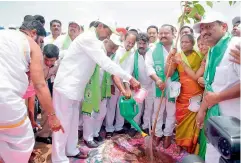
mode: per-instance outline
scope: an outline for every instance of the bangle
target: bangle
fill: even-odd
[[[48,114],[48,117],[56,115],[55,113],[50,113],[52,114]]]

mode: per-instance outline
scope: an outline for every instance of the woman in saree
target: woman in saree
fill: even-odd
[[[192,70],[187,64],[183,64],[186,62],[181,61],[183,62],[182,64],[185,72],[194,80],[198,81],[198,82],[202,88],[203,86],[204,88],[204,84],[203,75],[205,70],[206,60],[209,48],[207,44],[203,41],[203,38],[202,40],[200,35],[197,39],[197,43],[199,50],[200,57],[201,56],[203,56],[202,62],[200,68],[196,71]]]
[[[180,94],[176,101],[176,124],[177,122],[176,131],[176,143],[178,146],[177,153],[180,153],[182,148],[186,150],[187,152],[192,153],[198,153],[195,150],[198,140],[199,133],[199,129],[196,124],[196,120],[197,110],[196,112],[189,108],[191,106],[196,108],[194,109],[198,109],[198,102],[200,102],[203,91],[203,88],[198,84],[197,80],[195,80],[185,72],[184,67],[187,65],[190,69],[196,73],[200,67],[202,62],[202,56],[192,49],[195,42],[193,36],[189,34],[181,36],[181,46],[182,52],[175,55],[175,57],[169,57],[172,61],[172,68],[170,77],[174,71],[177,70],[179,74],[181,86]]]

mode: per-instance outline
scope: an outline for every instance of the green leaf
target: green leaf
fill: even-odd
[[[194,24],[198,23],[199,21],[195,19],[194,20]]]
[[[231,6],[233,2],[234,1],[229,1],[229,5]]]
[[[205,10],[203,6],[199,4],[195,4],[194,7],[197,8],[197,11],[199,15],[203,16],[205,12]]]
[[[182,14],[178,19],[178,23],[180,23],[182,19]]]
[[[191,18],[194,18],[195,14],[199,12],[198,11],[196,7],[193,7],[191,11],[187,16]]]
[[[185,17],[184,18],[186,23],[190,24],[190,21],[187,16]]]
[[[206,1],[206,4],[210,7],[212,8],[213,6],[213,2],[211,1]]]
[[[193,4],[199,3],[199,1],[193,1]]]

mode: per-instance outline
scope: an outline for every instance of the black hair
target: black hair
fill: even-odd
[[[48,44],[44,46],[43,50],[43,54],[48,58],[57,58],[58,60],[59,54],[59,49],[56,45],[52,44]]]
[[[169,24],[164,24],[160,27],[162,28],[163,27],[170,27],[171,30],[173,35],[174,35],[175,31],[175,27]]]
[[[96,21],[92,21],[89,25],[89,28],[93,27]]]
[[[34,18],[39,21],[43,24],[45,24],[45,18],[41,15],[35,15]]]
[[[139,33],[137,39],[137,41],[140,41],[141,40],[145,42],[146,43],[150,42],[149,41],[149,38],[147,34],[145,33]]]
[[[130,35],[134,35],[137,39],[137,36],[136,32],[130,31],[128,31],[125,35],[125,39]]]
[[[46,36],[46,32],[42,24],[41,22],[40,24],[40,22],[36,20],[31,20],[33,21],[24,21],[21,26],[20,29],[21,30],[36,30],[38,36],[44,36],[44,37]]]
[[[192,34],[194,33],[193,29],[191,27],[187,26],[182,26],[180,30],[180,34],[182,30],[186,28],[189,28]]]
[[[55,19],[50,22],[50,27],[52,27],[52,24],[55,23],[59,23],[61,27],[62,25],[61,21]]]
[[[181,39],[186,36],[190,39],[193,45],[195,45],[195,40],[193,35],[191,34],[184,34],[182,37],[181,35]]]
[[[108,26],[103,23],[98,21],[94,21],[93,25],[95,28],[99,26],[99,24],[103,24],[103,27],[106,28],[110,28]]]
[[[154,25],[149,26],[147,29],[147,33],[150,28],[155,28],[158,34],[158,27]]]
[[[24,18],[23,22],[24,21],[30,21],[35,20],[35,17],[31,15],[25,15]]]
[[[136,29],[131,29],[128,31],[132,32],[136,32],[134,33],[138,34],[138,30]]]

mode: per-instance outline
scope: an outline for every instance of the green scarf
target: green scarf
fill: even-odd
[[[154,63],[154,68],[157,75],[162,81],[164,81],[166,80],[165,71],[164,58],[163,49],[163,45],[160,41],[159,43],[157,43],[155,48],[152,54],[153,59]],[[177,71],[175,71],[173,75],[171,77],[171,81],[179,81],[179,76]],[[161,97],[162,93],[162,92],[156,85],[156,97]],[[175,102],[175,98],[168,98],[168,101],[171,102]],[[166,94],[166,90],[164,93],[164,97]]]
[[[223,58],[225,52],[228,46],[228,44],[231,39],[231,34],[227,33],[222,37],[216,45],[209,50],[206,66],[205,72],[204,73],[205,87],[205,91],[208,91],[213,92],[212,86],[211,86],[214,80],[215,75],[216,71],[216,67],[219,65]],[[205,161],[206,148],[206,144],[207,142],[206,137],[204,131],[204,129],[202,129],[200,133],[199,140],[200,138],[200,145],[199,156],[203,158]],[[204,122],[206,123],[209,118],[213,116],[220,116],[219,105],[217,104],[215,105],[209,109],[207,111]]]
[[[103,78],[101,88],[101,100],[105,99],[106,98],[110,98],[111,96],[111,74],[109,74],[109,73],[105,71],[103,75]],[[114,53],[111,57],[112,61],[115,55]]]
[[[82,105],[82,114],[85,114],[91,116],[92,113],[95,112],[99,112],[99,107],[101,95],[100,83],[100,69],[98,65],[96,63],[96,66],[94,72],[91,77],[90,80],[86,86],[84,95],[84,99]],[[93,31],[94,30],[95,32],[95,29],[89,29]],[[98,39],[97,33],[96,36]]]
[[[139,80],[139,73],[138,70],[139,72],[138,67],[138,62],[139,54],[137,49],[134,55],[134,74],[133,75],[136,80]]]
[[[68,49],[72,41],[70,37],[68,36],[70,35],[67,35],[64,41],[63,46],[63,50],[64,50]]]
[[[128,52],[127,50],[121,58],[120,58],[119,62],[120,64],[124,62],[124,61],[129,55],[131,51],[130,49]]]
[[[139,53],[137,49],[134,55],[134,71],[133,75],[136,80],[139,80],[139,76],[138,63]],[[147,49],[146,53],[149,49],[151,48],[147,48]]]

